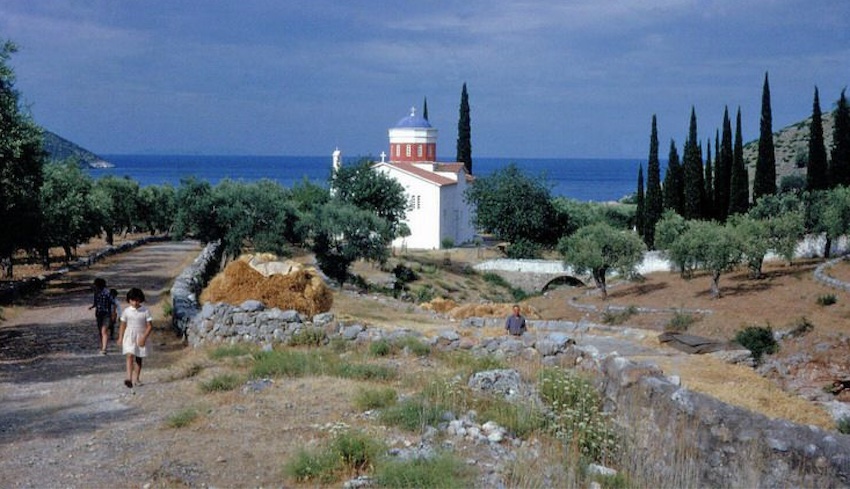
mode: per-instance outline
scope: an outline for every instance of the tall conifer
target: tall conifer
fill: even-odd
[[[656,121],[656,116],[653,115],[650,141],[649,160],[648,158],[647,170],[644,232],[643,237],[648,249],[654,249],[655,226],[660,219],[663,211],[663,201],[660,176],[660,165],[658,153],[659,146]]]
[[[735,137],[733,153],[730,189],[730,198],[729,215],[740,214],[747,212],[749,205],[749,175],[743,157],[743,147],[741,123],[741,112],[739,107],[737,111]]]
[[[423,117],[427,122],[429,119],[427,97],[425,97],[423,101]]]
[[[768,76],[766,72],[763,89],[758,151],[753,188],[753,202],[765,195],[773,195],[777,192],[776,181],[776,166],[775,151],[772,130],[772,116]]]
[[[472,156],[471,133],[470,110],[466,83],[463,83],[459,113],[458,129],[457,146],[456,161],[464,163],[465,170],[471,175],[472,173]]]
[[[828,189],[830,185],[828,174],[828,164],[823,132],[822,114],[820,106],[818,89],[815,87],[808,148],[807,179],[807,189],[811,191]]]
[[[833,145],[831,153],[831,160],[830,167],[831,173],[830,177],[832,181],[830,186],[850,186],[850,109],[843,89],[834,114]]]
[[[672,210],[681,215],[684,213],[684,206],[683,171],[679,161],[678,151],[676,147],[675,141],[671,139],[668,160],[668,164],[665,176],[663,190],[663,198],[664,208],[668,210]]]
[[[733,160],[733,155],[731,123],[728,112],[728,107],[724,107],[724,111],[722,131],[722,137],[719,148],[714,148],[718,151],[717,158],[718,162],[715,169],[715,206],[717,210],[717,219],[721,222],[725,222],[730,210],[730,202]]]
[[[713,184],[714,176],[713,164],[712,163],[711,141],[710,138],[707,142],[706,158],[704,166],[704,183],[705,187],[704,192],[704,200],[705,209],[704,216],[707,217],[713,218],[717,215],[714,209],[714,188]]]
[[[705,208],[704,203],[704,190],[702,160],[699,143],[697,137],[697,122],[694,108],[692,106],[688,136],[683,149],[682,165],[683,171],[683,190],[684,194],[683,209],[683,216],[687,219],[701,219]]]
[[[636,200],[635,226],[638,236],[644,236],[646,226],[645,209],[646,211],[645,202],[643,168],[641,163],[639,167],[637,187]]]

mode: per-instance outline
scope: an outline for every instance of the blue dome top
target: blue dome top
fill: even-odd
[[[403,118],[399,120],[395,127],[398,128],[432,128],[431,124],[424,118],[415,114],[415,108],[411,108],[410,115]]]

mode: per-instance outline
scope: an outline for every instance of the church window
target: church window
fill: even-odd
[[[395,148],[396,157],[400,157],[400,145],[396,145]]]
[[[423,148],[421,144],[419,145],[417,145],[417,156],[421,158],[423,155]]]
[[[421,207],[421,197],[422,196],[418,195],[416,197],[416,209],[420,209]]]
[[[412,145],[408,144],[406,146],[406,156],[409,157],[411,156],[411,146]]]

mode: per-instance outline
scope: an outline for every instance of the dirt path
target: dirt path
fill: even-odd
[[[155,372],[170,360],[168,351],[176,348],[176,341],[162,314],[162,300],[175,276],[197,256],[201,246],[194,242],[164,242],[149,244],[127,253],[111,257],[86,270],[71,272],[60,281],[56,281],[26,306],[6,309],[7,320],[0,324],[0,476],[0,487],[115,487],[138,486],[144,479],[136,463],[146,455],[136,452],[147,425],[139,394],[148,386],[130,390],[123,386],[124,358],[115,344],[111,342],[108,356],[100,356],[92,310],[87,309],[91,302],[91,284],[96,275],[105,278],[110,288],[118,288],[122,297],[131,286],[144,289],[155,319],[154,353],[143,371],[142,380],[155,377]]]

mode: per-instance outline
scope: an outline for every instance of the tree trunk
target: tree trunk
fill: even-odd
[[[66,264],[70,263],[71,260],[73,256],[73,252],[71,247],[66,244],[62,246],[65,254],[65,262]]]
[[[831,254],[831,249],[832,239],[827,234],[825,241],[824,251],[823,254],[825,259],[829,259]]]
[[[607,287],[606,283],[605,276],[606,275],[604,271],[594,270],[593,275],[594,280],[597,287],[600,291],[603,300],[607,300]]]
[[[721,296],[719,284],[719,281],[721,274],[719,271],[714,271],[712,274],[712,283],[711,287],[712,297],[718,300]]]
[[[11,256],[4,256],[0,261],[0,266],[2,266],[4,278],[11,279],[13,278],[13,260]]]
[[[114,235],[113,230],[110,229],[106,230],[106,243],[110,246],[112,246],[114,242]]]

